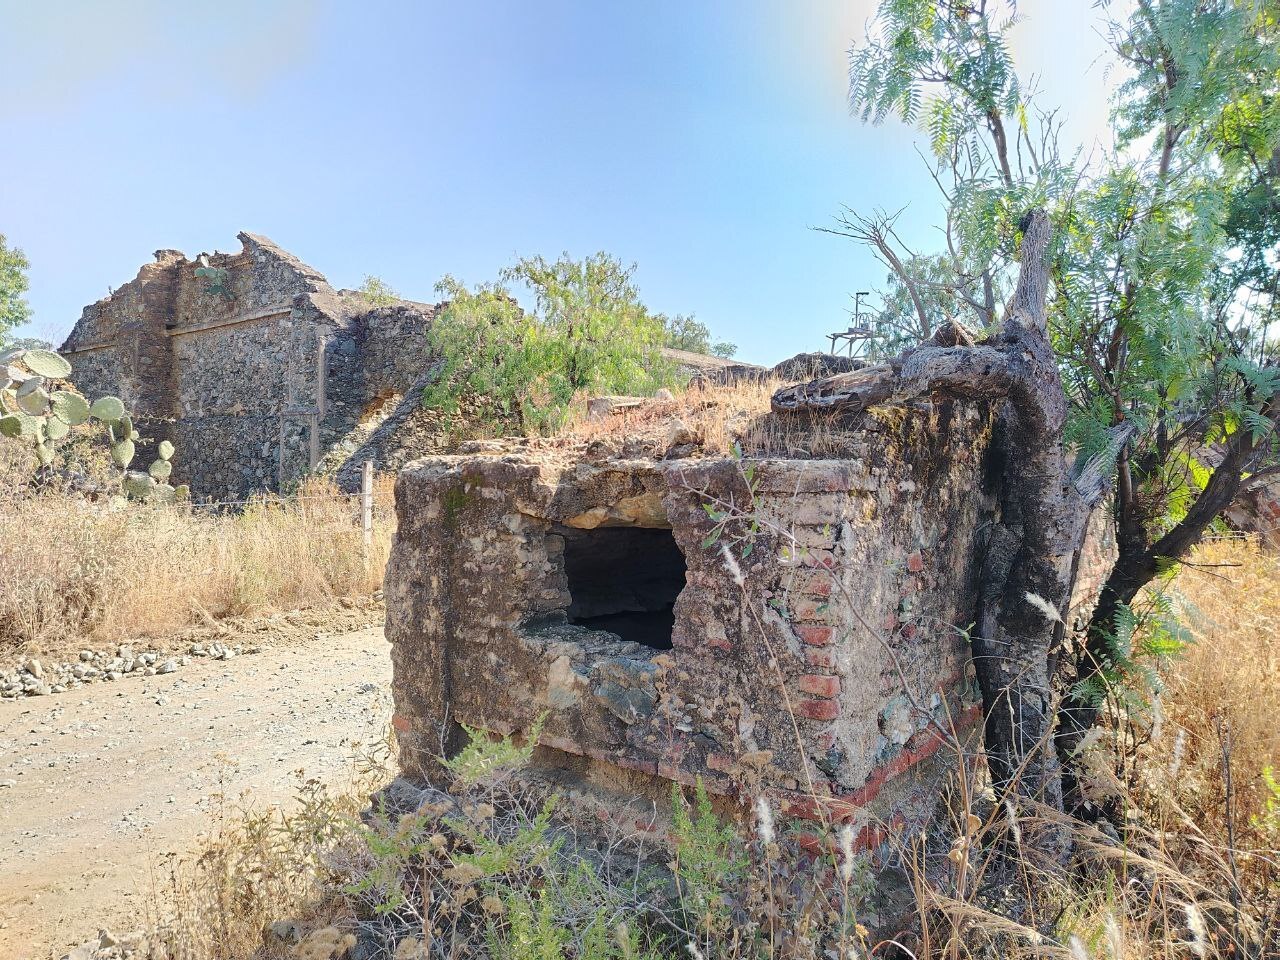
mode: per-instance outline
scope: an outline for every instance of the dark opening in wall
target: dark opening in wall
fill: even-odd
[[[591,530],[560,528],[555,531],[564,538],[564,567],[571,599],[567,614],[572,623],[617,634],[620,638],[660,650],[671,649],[674,621],[673,604],[686,582],[686,564],[670,530],[627,527],[604,527]]]

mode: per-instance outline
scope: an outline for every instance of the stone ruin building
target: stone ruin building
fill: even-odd
[[[236,500],[254,492],[286,490],[309,472],[335,473],[341,487],[353,489],[365,459],[381,471],[396,469],[413,456],[443,448],[447,438],[438,414],[422,408],[419,395],[434,371],[427,334],[433,317],[443,305],[404,301],[375,306],[360,292],[334,289],[320,273],[260,235],[240,233],[241,252],[202,254],[194,262],[175,250],[162,250],[128,283],[87,308],[59,350],[73,363],[73,384],[87,396],[118,394],[133,411],[145,444],[168,438],[176,447],[173,484],[187,483],[199,499]],[[680,353],[675,362],[700,369],[729,365],[727,361]]]
[[[992,413],[981,406],[942,402],[833,419],[764,415],[740,432],[742,458],[704,453],[700,437],[677,423],[668,438],[599,438],[566,445],[535,441],[466,444],[458,453],[417,460],[400,472],[396,490],[399,529],[387,575],[387,636],[392,644],[395,710],[402,769],[411,780],[432,781],[439,751],[460,746],[460,725],[522,737],[545,715],[529,776],[549,782],[625,829],[661,830],[673,786],[702,780],[722,809],[747,819],[756,796],[767,796],[783,817],[851,824],[860,850],[882,865],[891,859],[894,840],[928,824],[958,754],[944,746],[952,732],[963,740],[979,725],[980,705],[964,630],[975,618],[975,578],[994,504],[987,482]],[[1092,538],[1080,582],[1096,586],[1109,562],[1106,536]],[[1076,606],[1093,602],[1082,587]]]
[[[334,290],[320,273],[259,235],[240,233],[241,252],[203,255],[193,262],[177,251],[162,250],[128,283],[86,309],[60,350],[73,363],[73,383],[89,397],[115,392],[131,407],[145,440],[170,439],[177,448],[174,483],[187,483],[198,498],[237,499],[255,491],[283,489],[324,462],[337,469],[354,456],[349,475],[368,457],[384,468],[397,466],[398,446],[375,432],[389,419],[409,428],[426,413],[408,395],[431,361],[424,334],[437,307],[408,301],[374,308],[359,292]],[[404,430],[416,450],[430,450],[438,430]]]
[[[370,459],[379,471],[395,470],[415,455],[442,449],[448,440],[439,414],[422,408],[419,395],[434,371],[427,333],[442,305],[401,300],[376,307],[360,292],[334,289],[322,274],[262,236],[240,232],[241,252],[204,254],[191,261],[177,250],[159,250],[136,278],[87,308],[59,350],[73,363],[73,383],[85,395],[118,394],[132,410],[146,443],[168,438],[176,447],[173,484],[187,483],[197,499],[236,500],[256,491],[284,491],[310,472],[334,473],[342,488],[354,489],[362,463]],[[726,368],[759,369],[680,351],[666,351],[670,359],[690,373]]]

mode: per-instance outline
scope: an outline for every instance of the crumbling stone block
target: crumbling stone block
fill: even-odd
[[[941,402],[908,415],[889,409],[822,426],[822,457],[800,448],[746,450],[741,457],[664,457],[661,443],[649,455],[601,456],[590,448],[532,442],[476,445],[471,452],[416,460],[400,472],[396,494],[399,527],[385,586],[401,763],[410,778],[433,780],[439,751],[460,746],[459,724],[519,737],[546,716],[531,773],[625,807],[638,797],[661,808],[673,783],[704,782],[726,808],[746,816],[761,793],[788,816],[852,824],[866,848],[885,856],[895,833],[921,829],[932,815],[946,774],[958,762],[952,746],[973,733],[981,717],[965,631],[975,618],[975,578],[994,504],[986,485],[992,413],[983,407]]]

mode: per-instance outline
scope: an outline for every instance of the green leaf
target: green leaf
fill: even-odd
[[[167,440],[163,440],[158,444],[157,452],[160,459],[169,461],[172,457],[175,449],[172,443]]]

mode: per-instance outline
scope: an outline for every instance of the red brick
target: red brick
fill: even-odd
[[[826,646],[832,644],[833,634],[833,628],[828,626],[797,626],[793,629],[802,642],[811,646]]]
[[[832,590],[832,584],[831,575],[826,572],[816,572],[803,577],[797,583],[797,592],[807,596],[820,597],[830,597]]]
[[[836,661],[835,654],[830,650],[819,648],[805,649],[805,660],[810,667],[825,671],[830,671],[836,669]]]
[[[913,573],[918,573],[924,570],[924,561],[920,551],[913,551],[907,558],[906,565],[908,570]]]
[[[793,604],[792,612],[795,619],[804,621],[811,620],[823,620],[830,606],[825,600],[815,599],[800,599]]]
[[[804,675],[797,680],[797,688],[801,691],[818,697],[831,698],[838,696],[841,689],[840,679],[834,676]]]
[[[840,715],[840,708],[837,702],[833,700],[805,700],[798,703],[796,707],[797,714],[808,719],[817,720],[834,720]]]

